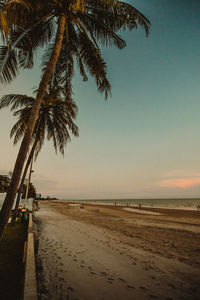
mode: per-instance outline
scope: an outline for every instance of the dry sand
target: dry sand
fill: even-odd
[[[39,288],[38,293],[38,299],[59,300],[63,299],[74,300],[101,300],[166,299],[200,299],[200,212],[160,209],[141,209],[159,214],[140,214],[135,211],[126,211],[119,207],[99,205],[85,205],[83,210],[78,206],[67,207],[66,202],[40,201],[40,208],[35,214],[35,220],[37,227],[39,239],[38,253],[36,259],[37,263]]]

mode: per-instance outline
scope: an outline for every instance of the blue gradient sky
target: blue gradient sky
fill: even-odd
[[[74,80],[74,97],[79,107],[79,116],[77,122],[80,129],[80,137],[72,139],[66,150],[65,159],[60,154],[56,156],[51,143],[46,143],[34,166],[33,181],[38,191],[44,194],[64,198],[136,198],[181,197],[200,197],[200,191],[200,54],[200,2],[196,0],[136,0],[130,2],[150,19],[152,25],[150,35],[147,40],[143,30],[121,33],[127,42],[127,47],[122,50],[111,48],[103,49],[103,55],[108,64],[108,72],[112,87],[112,97],[106,102],[97,92],[94,82],[82,83],[78,75]],[[0,173],[6,173],[12,169],[19,147],[12,147],[12,143],[9,138],[9,131],[15,120],[8,110],[1,110],[0,115],[0,129],[1,151]],[[40,77],[39,60],[37,58],[34,70],[24,72],[10,85],[0,89],[0,96],[12,92],[31,94],[32,86],[37,86]]]

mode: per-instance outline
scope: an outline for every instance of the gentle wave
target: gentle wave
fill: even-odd
[[[200,205],[200,198],[176,198],[172,199],[172,198],[168,199],[164,198],[166,199],[89,199],[91,200],[85,199],[80,200],[65,199],[61,199],[59,200],[65,201],[80,202],[95,203],[110,204],[126,206],[126,205],[131,206],[136,206],[140,205],[149,207],[156,207],[173,208],[177,208],[182,209],[180,208],[189,209],[196,209],[198,205],[199,207]]]

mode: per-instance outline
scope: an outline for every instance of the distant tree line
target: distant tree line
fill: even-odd
[[[8,176],[4,175],[0,175],[0,193],[3,193],[8,191],[10,183],[10,178]],[[29,198],[35,198],[36,196],[36,189],[34,185],[30,182],[29,186],[28,197]],[[26,190],[27,185],[25,184],[23,184],[22,193],[22,197],[24,200],[25,196]]]

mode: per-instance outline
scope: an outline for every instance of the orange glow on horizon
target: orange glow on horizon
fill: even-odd
[[[179,178],[163,180],[159,182],[159,186],[163,187],[176,188],[187,188],[196,186],[200,185],[200,177],[196,178]]]

